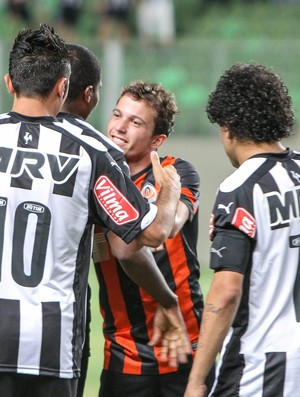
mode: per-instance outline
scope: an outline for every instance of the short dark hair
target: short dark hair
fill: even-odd
[[[58,35],[54,33],[54,29],[42,23],[38,30],[25,29],[21,30],[15,39],[9,58],[9,74],[11,78],[12,84],[17,96],[22,95],[30,97],[40,97],[47,98],[51,92],[59,78],[64,77],[69,77],[70,73],[70,67],[66,43]]]
[[[121,94],[118,100],[119,101],[123,95],[130,95],[133,99],[138,101],[143,100],[155,110],[157,114],[153,135],[164,134],[168,136],[173,130],[176,115],[178,114],[178,110],[174,94],[170,92],[158,83],[152,83],[141,81],[135,81],[121,89]]]
[[[282,138],[290,136],[294,122],[294,116],[292,108],[292,101],[287,89],[280,77],[270,70],[261,65],[236,63],[222,75],[218,82],[215,90],[210,94],[206,110],[210,121],[228,129],[238,140],[245,141],[265,142],[278,141]]]
[[[101,80],[101,66],[99,61],[95,54],[87,48],[81,45],[73,44],[67,44],[71,66],[70,86],[69,87],[68,100],[72,101],[76,99],[83,90],[90,85],[95,89]]]

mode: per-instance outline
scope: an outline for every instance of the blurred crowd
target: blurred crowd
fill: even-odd
[[[175,38],[176,27],[175,20],[175,14],[173,0],[98,0],[88,2],[83,0],[58,0],[54,1],[32,0],[2,0],[2,5],[4,10],[14,22],[24,26],[31,26],[39,22],[48,23],[55,27],[60,34],[69,39],[75,39],[80,32],[80,28],[83,19],[90,18],[88,23],[91,35],[95,35],[100,40],[104,41],[112,39],[116,39],[125,44],[131,35],[138,35],[145,44],[150,45],[155,45],[170,46]]]
[[[82,31],[102,42],[109,40],[118,40],[125,45],[130,37],[138,37],[146,46],[159,46],[166,47],[171,46],[175,39],[177,28],[176,20],[181,18],[180,11],[184,5],[179,5],[184,0],[0,0],[2,13],[7,13],[13,24],[20,26],[35,26],[41,22],[54,26],[57,32],[68,40],[76,40],[77,36],[82,35]],[[194,7],[194,15],[204,14],[208,8],[214,6],[227,7],[233,4],[269,3],[276,4],[300,4],[300,0],[192,0]]]

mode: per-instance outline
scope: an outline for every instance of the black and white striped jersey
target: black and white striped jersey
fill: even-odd
[[[289,150],[285,153],[261,154],[253,157],[245,162],[220,185],[213,211],[210,231],[212,240],[211,255],[211,268],[215,270],[229,270],[244,274],[243,296],[237,315],[224,343],[217,374],[217,379],[210,396],[219,397],[230,397],[234,396],[247,397],[289,397],[299,395],[300,387],[300,199],[300,153]]]
[[[123,150],[118,146],[111,140],[106,136],[96,129],[90,124],[86,121],[79,117],[69,113],[64,112],[60,112],[57,117],[57,118],[63,122],[65,120],[74,125],[78,127],[78,133],[86,136],[90,136],[101,142],[107,148],[108,152],[114,159],[118,164],[123,171],[128,175],[130,175],[129,167],[125,159]]]
[[[146,203],[133,183],[121,170],[102,144],[90,137],[86,139],[77,137],[70,123],[62,123],[51,117],[33,118],[11,112],[0,116],[0,315],[0,372],[10,372],[56,376],[66,378],[79,377],[82,347],[85,329],[85,306],[87,277],[91,254],[91,233],[94,222],[112,230],[128,243],[144,228],[153,221],[157,208]]]

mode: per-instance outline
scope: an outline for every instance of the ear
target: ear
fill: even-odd
[[[220,131],[222,135],[225,139],[230,140],[234,139],[234,136],[228,128],[224,126],[222,126],[221,128],[220,126]]]
[[[93,93],[93,87],[94,86],[91,85],[87,86],[84,92],[84,97],[85,101],[89,104],[91,102]]]
[[[157,150],[163,143],[167,138],[168,137],[164,134],[160,134],[158,135],[154,135],[152,138],[151,149],[153,150]]]
[[[11,78],[9,74],[5,74],[4,79],[6,86],[7,89],[10,94],[14,96],[15,95],[15,91],[12,84]]]
[[[60,99],[64,99],[67,97],[68,91],[68,79],[65,77],[61,77],[57,82],[56,84],[57,88],[57,92]]]

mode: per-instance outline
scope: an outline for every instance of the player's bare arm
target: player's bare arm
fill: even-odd
[[[186,328],[178,303],[178,298],[169,287],[165,279],[159,269],[149,248],[142,246],[135,241],[129,244],[124,243],[120,238],[110,231],[107,235],[114,256],[118,257],[120,263],[123,269],[130,278],[138,285],[150,294],[160,305],[157,310],[154,323],[154,333],[150,342],[151,346],[163,344],[163,349],[162,357],[170,366],[177,367],[179,363],[187,363],[187,355],[191,354],[191,347]]]
[[[190,373],[189,380],[184,397],[206,397],[205,380],[215,360],[215,358],[221,349],[225,337],[232,323],[239,305],[242,291],[243,275],[239,273],[230,271],[221,271],[215,273],[206,301],[203,313],[202,321],[197,350],[192,369]]]
[[[149,248],[141,245],[135,240],[129,244],[126,244],[123,240],[113,233],[110,230],[107,235],[113,255],[117,257],[122,266],[123,269],[128,276],[138,285],[146,291],[158,302],[165,308],[177,307],[178,305],[177,295],[172,292],[161,273]]]

